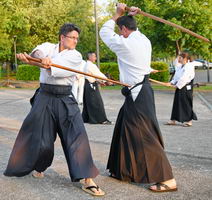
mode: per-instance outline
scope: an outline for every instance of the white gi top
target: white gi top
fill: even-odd
[[[60,52],[59,51],[59,44],[53,44],[47,42],[37,46],[33,51],[39,50],[43,53],[45,57],[50,57],[52,61],[52,63],[60,65],[74,69],[79,70],[80,66],[82,62],[82,57],[80,53],[76,50],[69,50],[67,49]],[[42,83],[58,85],[72,85],[73,81],[75,81],[76,75],[76,73],[69,71],[57,68],[52,66],[50,70],[42,68],[40,70],[40,82]]]
[[[149,39],[139,31],[134,31],[126,38],[117,34],[114,32],[115,26],[115,21],[111,19],[104,24],[100,31],[100,37],[109,48],[117,55],[120,74],[120,81],[127,84],[132,85],[143,81],[144,75],[149,74],[152,70],[150,66],[151,62],[151,53],[152,49],[151,44]]]
[[[103,78],[107,78],[99,69],[96,64],[95,64],[88,60],[85,66],[85,72],[93,75],[99,76]],[[86,76],[86,78],[90,83],[94,83],[96,80],[96,79],[92,77]]]
[[[77,69],[78,71],[85,72],[86,61],[84,60],[83,59],[80,65],[79,69]],[[80,78],[84,78],[86,76],[82,74],[76,74],[76,79],[79,80]]]
[[[173,78],[171,82],[172,84],[178,86],[176,87],[180,89],[182,88],[192,80],[194,79],[195,75],[195,61],[191,62],[189,62],[184,65],[184,66],[176,68],[176,71]]]
[[[126,38],[117,34],[114,32],[115,26],[115,21],[111,19],[104,24],[100,31],[100,37],[109,48],[117,55],[118,59],[118,63],[120,75],[120,81],[128,84],[132,86],[139,82],[143,81],[145,75],[149,74],[152,70],[150,66],[151,62],[151,55],[152,49],[150,40],[143,34],[139,31],[134,31]],[[136,98],[142,87],[142,85],[140,85],[131,90],[132,97],[135,102]]]

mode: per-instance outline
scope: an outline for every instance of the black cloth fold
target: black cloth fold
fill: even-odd
[[[110,151],[107,167],[112,176],[120,180],[141,183],[152,183],[165,181],[173,178],[172,169],[164,151],[164,146],[162,137],[156,116],[153,92],[148,80],[148,76],[146,76],[142,84],[142,87],[135,101],[132,100],[131,92],[127,95],[124,103],[119,112],[114,131]]]
[[[175,90],[175,94],[173,104],[171,118],[171,120],[175,120],[179,122],[187,122],[193,120],[197,120],[197,117],[193,110],[193,79],[190,83],[186,84],[183,88],[179,89],[178,88]]]
[[[41,172],[45,171],[51,164],[54,156],[54,142],[58,133],[60,138],[69,169],[69,173],[72,181],[77,181],[84,178],[93,178],[98,175],[98,171],[93,162],[87,135],[80,112],[76,101],[73,97],[70,86],[66,86],[42,84],[34,97],[31,110],[25,119],[16,139],[7,167],[4,173],[7,176],[23,176],[28,174],[34,170]]]
[[[91,83],[86,79],[85,80],[84,90],[83,103],[83,107],[82,116],[84,123],[99,124],[103,123],[103,122],[107,121],[106,113],[104,107],[103,101],[100,93],[98,84],[97,82]]]

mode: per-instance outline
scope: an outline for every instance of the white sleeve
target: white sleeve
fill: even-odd
[[[169,82],[174,85],[177,83],[176,76],[177,72],[176,74],[176,71],[171,81]]]
[[[59,55],[52,59],[52,63],[56,64],[72,69],[79,70],[82,62],[82,57],[80,53],[78,52],[70,52],[64,56]],[[66,70],[58,68],[52,66],[51,69],[51,75],[55,77],[67,77],[71,76],[76,75],[76,73],[71,71]]]
[[[179,80],[178,79],[177,85],[176,83],[177,88],[181,89],[182,88],[187,84],[193,79],[194,79],[195,74],[194,65],[191,63],[189,63],[184,66],[185,68],[185,70],[183,74]]]
[[[122,48],[124,45],[123,38],[114,32],[115,26],[115,21],[111,19],[112,20],[109,20],[104,24],[100,30],[100,36],[104,43],[114,52],[118,55],[121,52],[126,48]]]
[[[34,49],[33,50],[31,53],[31,54],[37,50],[41,51],[43,53],[44,57],[47,57],[50,53],[53,47],[54,49],[55,46],[56,45],[48,42],[44,42],[46,43],[41,43],[43,44],[39,45]]]
[[[107,80],[107,78],[99,69],[95,64],[91,64],[93,65],[90,65],[89,70],[90,73],[97,76],[104,78],[106,78]]]

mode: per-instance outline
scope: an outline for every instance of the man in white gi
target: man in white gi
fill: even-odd
[[[171,167],[164,151],[164,147],[163,142],[155,112],[154,95],[150,84],[148,80],[148,76],[152,70],[150,67],[151,59],[151,44],[148,38],[137,29],[136,22],[132,16],[138,13],[140,9],[135,7],[130,8],[129,16],[122,16],[125,12],[126,4],[118,4],[117,6],[115,15],[108,21],[104,24],[100,31],[100,36],[105,44],[117,55],[120,75],[120,81],[133,86],[131,88],[125,87],[121,91],[126,98],[124,104],[120,110],[116,123],[113,136],[108,163],[107,168],[110,172],[112,177],[125,181],[130,181],[140,183],[153,183],[154,185],[150,186],[149,189],[155,192],[176,191],[177,189],[176,182],[173,176]],[[115,22],[118,26],[120,36],[114,32],[115,26]]]
[[[32,102],[32,108],[23,123],[16,140],[9,160],[7,168],[4,173],[7,176],[24,176],[35,170],[34,177],[44,177],[43,172],[51,165],[54,154],[54,142],[58,132],[67,162],[70,176],[72,181],[78,181],[85,178],[85,182],[82,187],[83,190],[95,196],[101,196],[105,193],[93,182],[92,178],[95,178],[99,173],[93,162],[87,135],[77,103],[71,92],[71,86],[76,74],[72,72],[50,66],[53,63],[76,69],[78,69],[82,61],[82,56],[75,48],[79,38],[80,29],[74,24],[67,23],[60,28],[59,35],[59,44],[44,43],[36,47],[31,54],[31,56],[42,60],[42,66],[40,76],[40,87]],[[17,55],[17,58],[26,63],[32,64],[34,62],[29,62],[27,53]]]
[[[82,115],[84,123],[99,124],[109,125],[113,123],[107,119],[106,113],[104,108],[104,104],[99,90],[99,87],[98,83],[96,79],[92,77],[86,76],[85,80],[84,93],[83,104],[83,108]],[[96,61],[96,54],[93,52],[89,52],[87,55],[87,61],[85,67],[85,72],[94,75],[107,79],[107,78],[99,69],[95,63]]]

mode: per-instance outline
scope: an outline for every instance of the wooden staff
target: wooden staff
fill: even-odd
[[[70,71],[80,74],[92,77],[98,79],[114,83],[115,84],[124,86],[131,87],[130,85],[123,83],[121,83],[121,82],[110,79],[104,78],[97,76],[87,73],[73,69],[56,64],[53,64],[52,62],[51,66],[55,66],[54,67],[69,71]],[[39,64],[41,64],[41,59],[31,57],[27,57],[28,60],[35,62]],[[149,80],[155,83],[165,86],[167,86],[166,83],[162,82],[149,78]]]
[[[178,29],[191,35],[206,42],[210,42],[210,40],[192,31],[181,26],[166,20],[150,14],[140,10],[139,13],[140,14],[144,16],[148,17],[154,20],[158,21],[162,23],[167,24]],[[125,9],[128,13],[130,11],[130,7],[126,7]]]
[[[92,77],[98,79],[114,83],[115,84],[125,86],[130,87],[130,85],[123,83],[121,83],[121,82],[110,79],[105,78],[98,76],[87,73],[73,69],[66,67],[56,64],[53,64],[52,62],[51,66],[65,70],[73,72],[84,75]],[[28,60],[41,64],[42,64],[41,61],[42,63],[41,59],[31,57],[27,57]]]
[[[159,81],[149,78],[150,81],[158,84],[163,86],[170,87],[172,86],[167,86],[166,83]]]

